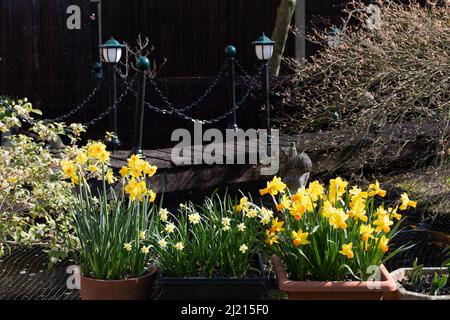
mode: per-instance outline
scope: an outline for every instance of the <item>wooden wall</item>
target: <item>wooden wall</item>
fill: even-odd
[[[122,41],[133,43],[139,34],[148,35],[155,47],[153,59],[160,61],[163,57],[167,58],[167,63],[160,73],[160,82],[167,93],[176,104],[186,104],[199,95],[209,84],[209,77],[214,75],[224,62],[224,47],[228,44],[234,44],[238,50],[238,58],[246,68],[251,69],[256,62],[251,44],[263,31],[270,35],[274,23],[279,0],[121,0],[107,1],[103,0],[103,35],[105,39],[111,35]],[[92,11],[92,7],[88,0],[0,0],[0,94],[29,98],[51,118],[68,112],[86,96],[94,85],[91,75],[91,67],[97,55],[96,44],[96,24],[88,18]],[[185,121],[155,114],[146,114],[146,134],[153,136],[147,140],[146,147],[152,147],[169,145],[168,138],[172,129],[178,127],[190,127]],[[326,24],[328,20],[337,20],[343,0],[307,0],[307,14],[308,28],[314,24]],[[71,118],[71,122],[86,122],[106,108],[107,102],[107,89],[104,85],[98,98],[93,100],[86,110]],[[135,100],[129,97],[123,104],[121,110],[123,139],[128,146],[131,139],[132,123]],[[82,8],[82,30],[68,30],[66,26],[66,8],[74,3]],[[210,100],[201,114],[205,119],[225,109],[225,89]],[[239,115],[244,127],[255,125],[254,109],[248,108]],[[108,127],[108,121],[104,120],[88,132],[93,137],[100,137]],[[289,39],[286,54],[293,55],[294,49],[293,39]],[[313,54],[317,48],[308,45],[307,54]],[[326,17],[322,21],[317,16]]]

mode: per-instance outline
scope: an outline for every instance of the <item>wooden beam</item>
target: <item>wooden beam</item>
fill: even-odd
[[[305,39],[306,35],[305,28],[306,24],[305,23],[306,11],[305,13],[306,8],[305,4],[306,0],[297,0],[296,6],[295,17],[295,22],[296,26],[301,33],[300,35],[296,36],[295,41],[295,51],[296,59],[302,59],[306,58],[306,43]]]

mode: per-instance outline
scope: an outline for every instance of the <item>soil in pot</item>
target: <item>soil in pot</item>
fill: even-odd
[[[157,269],[153,266],[146,274],[141,277],[122,280],[97,280],[81,276],[81,285],[80,294],[82,300],[150,300],[153,295],[155,282],[157,274]]]
[[[404,279],[398,282],[404,287],[402,288],[404,288],[408,291],[414,292],[422,294],[430,294],[432,285],[432,282],[434,278],[434,275],[428,274],[427,275],[423,275],[421,280],[420,287],[416,288],[411,282],[409,279]],[[437,296],[439,296],[450,295],[450,282],[447,282],[446,286],[439,290]]]

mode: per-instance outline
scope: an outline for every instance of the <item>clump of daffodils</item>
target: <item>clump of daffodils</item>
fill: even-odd
[[[216,194],[206,199],[200,207],[190,203],[183,203],[175,210],[160,209],[155,226],[151,233],[151,242],[163,274],[167,276],[196,277],[213,277],[217,276],[230,277],[247,277],[252,270],[256,270],[255,255],[259,250],[259,236],[262,232],[263,222],[268,225],[273,217],[273,212],[269,210],[262,211],[250,202],[249,197],[242,197],[237,204],[228,196],[220,197]]]
[[[307,279],[337,281],[352,277],[362,280],[366,280],[372,275],[374,266],[378,267],[386,260],[385,256],[389,249],[390,242],[397,232],[401,218],[401,211],[416,207],[417,203],[409,199],[408,194],[403,194],[395,207],[385,207],[384,203],[377,205],[387,192],[382,189],[378,181],[371,185],[365,190],[355,186],[350,187],[346,181],[341,178],[331,179],[327,187],[317,181],[311,182],[307,188],[299,188],[295,194],[290,193],[280,178],[276,177],[268,183],[266,188],[259,190],[262,196],[268,195],[272,197],[278,218],[272,219],[265,232],[266,237],[265,241],[269,248],[282,259],[294,280],[303,280]],[[391,253],[389,258],[406,248],[402,247]],[[262,207],[261,212],[268,210]]]
[[[110,153],[102,142],[92,142],[82,148],[72,147],[67,150],[67,157],[60,162],[61,168],[65,175],[76,188],[78,195],[74,212],[74,218],[76,231],[80,244],[79,248],[81,260],[81,271],[84,276],[105,280],[119,280],[131,277],[139,277],[147,271],[149,261],[153,255],[149,243],[149,232],[151,225],[151,217],[156,209],[155,202],[156,194],[149,186],[149,179],[155,175],[157,168],[137,156],[132,156],[128,161],[128,165],[123,167],[119,172],[120,176],[115,175],[110,165]],[[111,185],[119,181],[121,186],[119,191]]]

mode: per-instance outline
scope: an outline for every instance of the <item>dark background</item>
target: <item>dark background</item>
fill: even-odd
[[[177,105],[188,104],[202,93],[225,61],[224,48],[227,44],[234,44],[238,50],[238,59],[245,68],[252,72],[257,61],[251,44],[262,32],[271,35],[280,0],[103,0],[103,41],[113,35],[119,40],[134,44],[139,34],[149,36],[155,50],[150,59],[159,61],[167,57],[167,62],[158,75],[158,82],[165,93]],[[89,18],[95,7],[86,0],[0,0],[0,95],[27,97],[50,118],[65,114],[82,101],[91,91],[95,84],[92,78],[91,66],[98,56],[97,43],[97,24]],[[177,118],[147,111],[145,122],[145,148],[169,147],[172,129],[182,127],[191,128],[190,122]],[[339,22],[341,10],[347,1],[341,0],[307,0],[307,31],[314,26],[319,28]],[[192,116],[206,119],[222,114],[226,109],[226,90],[221,86],[204,105],[193,111]],[[83,111],[70,118],[67,122],[86,122],[101,113],[108,105],[108,86],[103,83],[100,93]],[[126,148],[130,144],[134,118],[135,99],[130,95],[121,105],[120,112],[121,137]],[[255,110],[258,103],[255,95],[239,113],[239,125],[244,128],[256,126]],[[74,4],[80,5],[82,13],[82,30],[70,30],[66,29],[67,7]],[[100,138],[109,127],[107,118],[89,130],[89,137]],[[294,56],[294,40],[291,35],[286,48],[286,56]],[[307,42],[307,55],[313,54],[318,48]],[[153,92],[148,92],[147,100],[159,103]],[[225,124],[221,123],[217,127],[224,128]]]

